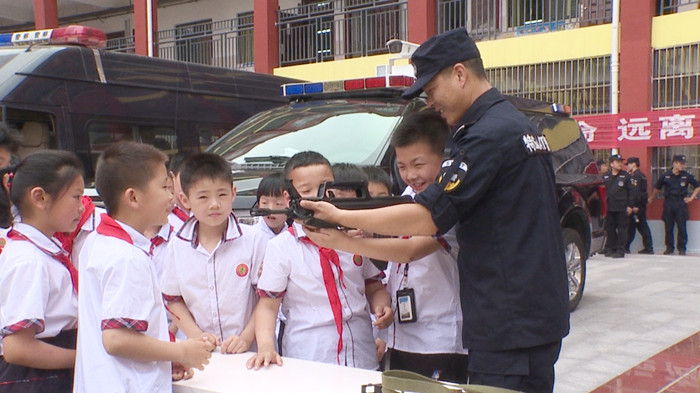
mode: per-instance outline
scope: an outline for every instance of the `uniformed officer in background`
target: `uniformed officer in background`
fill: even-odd
[[[637,252],[643,254],[653,254],[653,243],[650,229],[647,222],[646,207],[648,202],[647,181],[646,177],[639,168],[640,162],[638,157],[629,157],[627,160],[627,169],[630,175],[630,183],[632,194],[633,211],[630,217],[627,244],[625,251],[629,253],[630,246],[635,237],[636,231],[639,231],[642,238],[643,248]]]
[[[606,187],[607,205],[607,212],[604,225],[607,237],[605,247],[607,251],[605,255],[615,258],[623,258],[625,249],[627,244],[627,239],[629,223],[629,217],[633,210],[633,206],[630,189],[630,175],[622,169],[623,163],[623,158],[618,154],[610,155],[610,170],[602,176]]]
[[[457,238],[460,248],[458,259],[461,304],[463,312],[463,344],[469,349],[468,370],[469,383],[487,385],[528,392],[552,392],[554,378],[554,365],[560,353],[562,338],[569,332],[569,309],[567,272],[555,192],[555,177],[548,143],[537,127],[518,111],[488,82],[478,49],[464,27],[431,37],[414,52],[411,61],[416,70],[417,81],[404,92],[403,98],[411,99],[424,91],[428,102],[453,128],[448,153],[438,180],[416,197],[416,203],[369,210],[340,210],[325,202],[302,201],[302,206],[314,210],[317,217],[351,228],[357,228],[388,235],[432,235],[446,232],[458,223]],[[306,234],[319,245],[329,247],[323,240],[339,237],[337,230],[321,229]]]
[[[677,248],[680,255],[685,255],[686,251],[687,237],[686,223],[689,217],[687,204],[694,200],[700,192],[700,184],[691,173],[685,171],[686,159],[685,155],[674,155],[672,161],[672,169],[664,173],[657,181],[648,202],[651,203],[655,198],[660,190],[664,187],[664,196],[663,213],[662,217],[665,227],[665,241],[666,249],[663,254],[673,254],[674,250],[674,225],[678,226],[677,244]],[[692,185],[694,188],[692,195],[688,198],[688,185]]]

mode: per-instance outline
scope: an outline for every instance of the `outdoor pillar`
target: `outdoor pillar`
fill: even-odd
[[[151,30],[152,34],[151,41],[152,42],[151,51],[152,56],[157,57],[156,45],[158,28],[157,27],[157,0],[134,0],[134,37],[135,53],[142,55],[149,55],[148,13],[149,1],[151,4]]]
[[[651,44],[651,32],[656,0],[620,0],[620,56],[619,113],[632,112],[645,112],[651,110],[652,102],[652,62],[653,54]]]
[[[34,10],[34,15],[35,27],[37,30],[44,29],[49,29],[58,27],[58,11],[57,0],[33,0]]]
[[[436,0],[408,0],[407,8],[408,30],[408,41],[414,43],[420,44],[437,33],[437,7]]]
[[[254,71],[260,73],[272,74],[274,69],[279,66],[279,60],[280,48],[278,28],[276,25],[278,18],[277,13],[279,6],[278,0],[254,0]]]

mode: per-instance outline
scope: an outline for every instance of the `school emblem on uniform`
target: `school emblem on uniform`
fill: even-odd
[[[354,264],[359,267],[361,267],[363,263],[363,257],[359,255],[353,255],[352,259]]]
[[[442,165],[443,170],[438,179],[438,184],[442,187],[445,192],[450,192],[456,189],[461,183],[461,182],[466,176],[468,169],[466,162],[455,162],[452,158],[443,162]]]
[[[0,249],[5,247],[6,243],[6,239],[4,238],[0,238]]]
[[[242,263],[236,267],[236,274],[240,277],[245,277],[248,273],[249,269],[247,265]]]

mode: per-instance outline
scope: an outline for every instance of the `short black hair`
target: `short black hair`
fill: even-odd
[[[368,181],[368,178],[364,171],[358,166],[354,164],[348,163],[336,163],[331,166],[332,172],[333,172],[334,182],[341,183],[355,182]]]
[[[390,177],[387,172],[380,168],[375,166],[363,166],[361,168],[366,175],[369,182],[379,183],[385,186],[390,194],[392,189],[392,182]]]
[[[192,152],[186,151],[184,152],[180,152],[170,157],[168,164],[168,171],[176,175],[180,172],[183,163],[187,158],[193,154]]]
[[[108,214],[113,215],[118,213],[120,199],[125,190],[129,188],[145,189],[147,185],[156,175],[156,169],[159,164],[165,166],[168,157],[161,151],[151,145],[128,141],[116,143],[107,148],[100,156],[97,163],[95,178],[96,188],[103,201]]]
[[[289,179],[291,171],[297,168],[310,166],[315,165],[325,165],[331,168],[330,162],[321,154],[317,152],[313,151],[305,151],[294,154],[285,164],[284,171],[284,175],[285,179]]]
[[[0,148],[5,148],[11,153],[17,153],[19,147],[19,143],[21,139],[17,130],[11,128],[4,124],[0,122]]]
[[[188,157],[183,163],[180,172],[180,180],[182,189],[185,194],[189,196],[189,189],[195,183],[203,179],[219,179],[227,182],[233,185],[233,175],[230,164],[225,159],[218,155],[213,153],[197,153]]]
[[[83,168],[79,159],[72,152],[55,150],[42,150],[29,155],[17,166],[12,179],[9,198],[23,216],[29,213],[24,211],[26,195],[32,188],[41,187],[45,192],[53,197],[58,197],[64,192],[76,178],[83,175]]]
[[[288,184],[281,173],[273,173],[263,178],[260,183],[258,187],[256,195],[257,196],[257,200],[259,203],[261,196],[278,197],[282,197],[283,193],[286,189]]]
[[[432,151],[437,154],[442,155],[450,132],[447,122],[434,110],[430,108],[426,108],[420,111],[411,113],[404,118],[393,133],[390,142],[393,147],[404,147],[421,142],[427,143]]]

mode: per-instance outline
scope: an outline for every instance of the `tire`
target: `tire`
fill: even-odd
[[[569,305],[570,311],[573,311],[578,305],[582,298],[585,284],[586,274],[586,254],[584,248],[583,242],[579,234],[574,230],[570,228],[564,228],[562,229],[566,260],[569,294]]]

